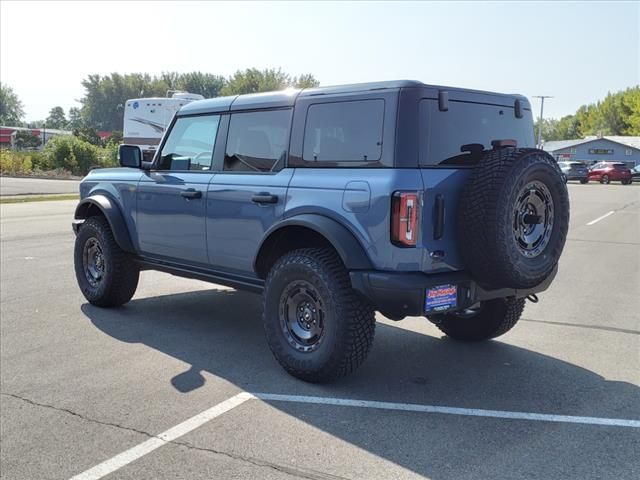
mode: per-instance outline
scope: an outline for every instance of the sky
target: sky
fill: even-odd
[[[640,2],[523,2],[259,2],[96,2],[34,2],[1,0],[0,5],[0,81],[12,87],[24,104],[27,121],[45,119],[50,109],[60,104],[67,112],[85,92],[80,82],[90,74],[177,71],[200,71],[227,76],[246,68],[279,68],[292,75],[311,73],[324,85],[411,78],[430,84],[457,86],[508,93],[521,93],[530,98],[537,113],[540,104],[535,95],[555,96],[545,102],[545,117],[557,118],[574,112],[581,105],[595,102],[612,92],[640,84]]]

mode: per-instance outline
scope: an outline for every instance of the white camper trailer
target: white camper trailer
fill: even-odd
[[[133,99],[127,100],[124,111],[123,142],[126,144],[139,145],[142,149],[145,161],[150,161],[152,158],[165,130],[171,121],[175,113],[184,105],[193,101],[205,98],[201,95],[184,92],[174,92],[169,98],[170,91],[165,98],[157,97]]]

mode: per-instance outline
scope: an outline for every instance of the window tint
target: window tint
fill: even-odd
[[[384,109],[384,100],[380,99],[332,103],[311,105],[308,109],[304,137],[303,160],[332,162],[345,161],[377,161],[381,159]]]
[[[531,111],[523,110],[524,117],[519,119],[515,117],[513,108],[509,107],[450,101],[448,111],[439,111],[437,100],[423,99],[420,103],[420,164],[436,165],[448,160],[453,164],[454,158],[462,155],[461,146],[479,143],[484,149],[492,149],[491,141],[501,139],[513,139],[517,141],[518,147],[534,147],[533,126]]]
[[[159,166],[160,170],[210,170],[211,166],[214,145],[220,119],[219,115],[205,116],[181,117],[176,120],[162,149]]]
[[[224,171],[246,171],[263,172],[276,171],[282,169],[286,159],[291,119],[291,109],[254,112],[231,114],[224,164]]]

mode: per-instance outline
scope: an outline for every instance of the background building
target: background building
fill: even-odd
[[[566,161],[570,160],[586,162],[589,165],[601,161],[617,161],[627,163],[630,168],[640,164],[640,136],[589,136],[583,139],[574,140],[550,141],[544,143],[543,148],[555,157],[557,161]]]
[[[0,147],[11,148],[15,147],[16,134],[20,131],[24,131],[28,132],[32,135],[39,138],[41,142],[40,148],[43,148],[47,141],[54,136],[63,135],[72,135],[71,131],[43,128],[9,127],[11,126],[0,126]]]

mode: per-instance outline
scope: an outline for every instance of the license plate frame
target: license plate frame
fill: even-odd
[[[450,310],[457,307],[458,286],[454,284],[445,284],[437,286],[425,288],[425,301],[424,305],[426,313],[441,312]]]

